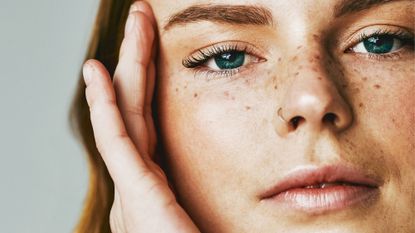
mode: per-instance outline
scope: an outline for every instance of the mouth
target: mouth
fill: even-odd
[[[282,207],[286,209],[299,211],[312,214],[319,214],[344,209],[361,204],[367,205],[379,195],[381,182],[376,179],[372,178],[365,174],[360,170],[344,166],[336,165],[338,166],[327,166],[320,168],[304,168],[296,169],[281,180],[275,185],[268,189],[260,195],[261,201]]]

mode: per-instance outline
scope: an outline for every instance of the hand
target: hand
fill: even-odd
[[[177,202],[163,171],[153,160],[156,142],[156,136],[152,118],[151,105],[155,80],[155,47],[154,43],[155,31],[155,22],[153,13],[149,5],[142,1],[133,3],[126,25],[125,36],[121,46],[119,62],[115,71],[113,83],[108,72],[102,64],[95,60],[90,60],[85,63],[83,71],[86,85],[86,96],[90,111],[90,115],[97,147],[114,182],[115,188],[115,196],[110,215],[110,223],[112,232],[116,233],[135,232],[199,232],[195,225]]]

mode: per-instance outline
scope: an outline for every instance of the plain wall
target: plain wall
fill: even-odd
[[[73,96],[99,0],[62,0],[10,1],[0,0],[0,66],[1,70],[0,81],[0,153],[1,157],[0,170],[0,232],[15,233],[71,233],[81,212],[88,180],[86,157],[81,146],[71,134],[68,122],[68,112]]]

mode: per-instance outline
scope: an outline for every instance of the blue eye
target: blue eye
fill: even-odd
[[[399,49],[404,45],[403,41],[395,36],[391,35],[376,35],[367,38],[362,41],[356,45],[352,48],[352,51],[359,53],[384,54],[389,53],[391,53]]]
[[[373,53],[380,54],[387,53],[391,52],[393,47],[394,47],[394,44],[398,44],[400,43],[393,38],[394,37],[388,36],[374,36],[376,37],[371,37],[363,41],[365,49],[370,52]]]
[[[198,50],[189,56],[182,60],[182,65],[187,68],[192,69],[197,75],[202,74],[206,74],[208,79],[214,78],[229,77],[244,71],[251,69],[253,64],[265,61],[265,59],[260,57],[261,51],[254,46],[245,42],[235,41],[230,41],[217,44],[204,48]]]
[[[243,64],[244,66],[245,57],[245,53],[243,52],[238,51],[234,51],[232,52],[228,52],[220,54],[219,55],[214,57],[214,60],[217,67],[222,70],[227,69],[234,69],[242,66]]]
[[[250,63],[255,62],[256,59],[251,55],[250,55],[243,51],[238,51],[234,50],[236,51],[230,51],[219,53],[210,58],[206,61],[205,66],[215,71],[222,71],[238,69],[239,68]]]

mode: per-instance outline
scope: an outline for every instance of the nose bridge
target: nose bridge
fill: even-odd
[[[336,73],[329,70],[326,66],[327,62],[323,59],[324,54],[315,51],[324,51],[318,48],[301,52],[301,56],[294,55],[290,63],[286,80],[286,91],[281,104],[278,115],[284,121],[279,121],[278,134],[284,135],[292,131],[300,130],[300,128],[307,128],[315,131],[322,130],[322,128],[328,127],[337,131],[341,130],[347,127],[352,122],[351,110],[349,106],[338,90],[331,74]]]

